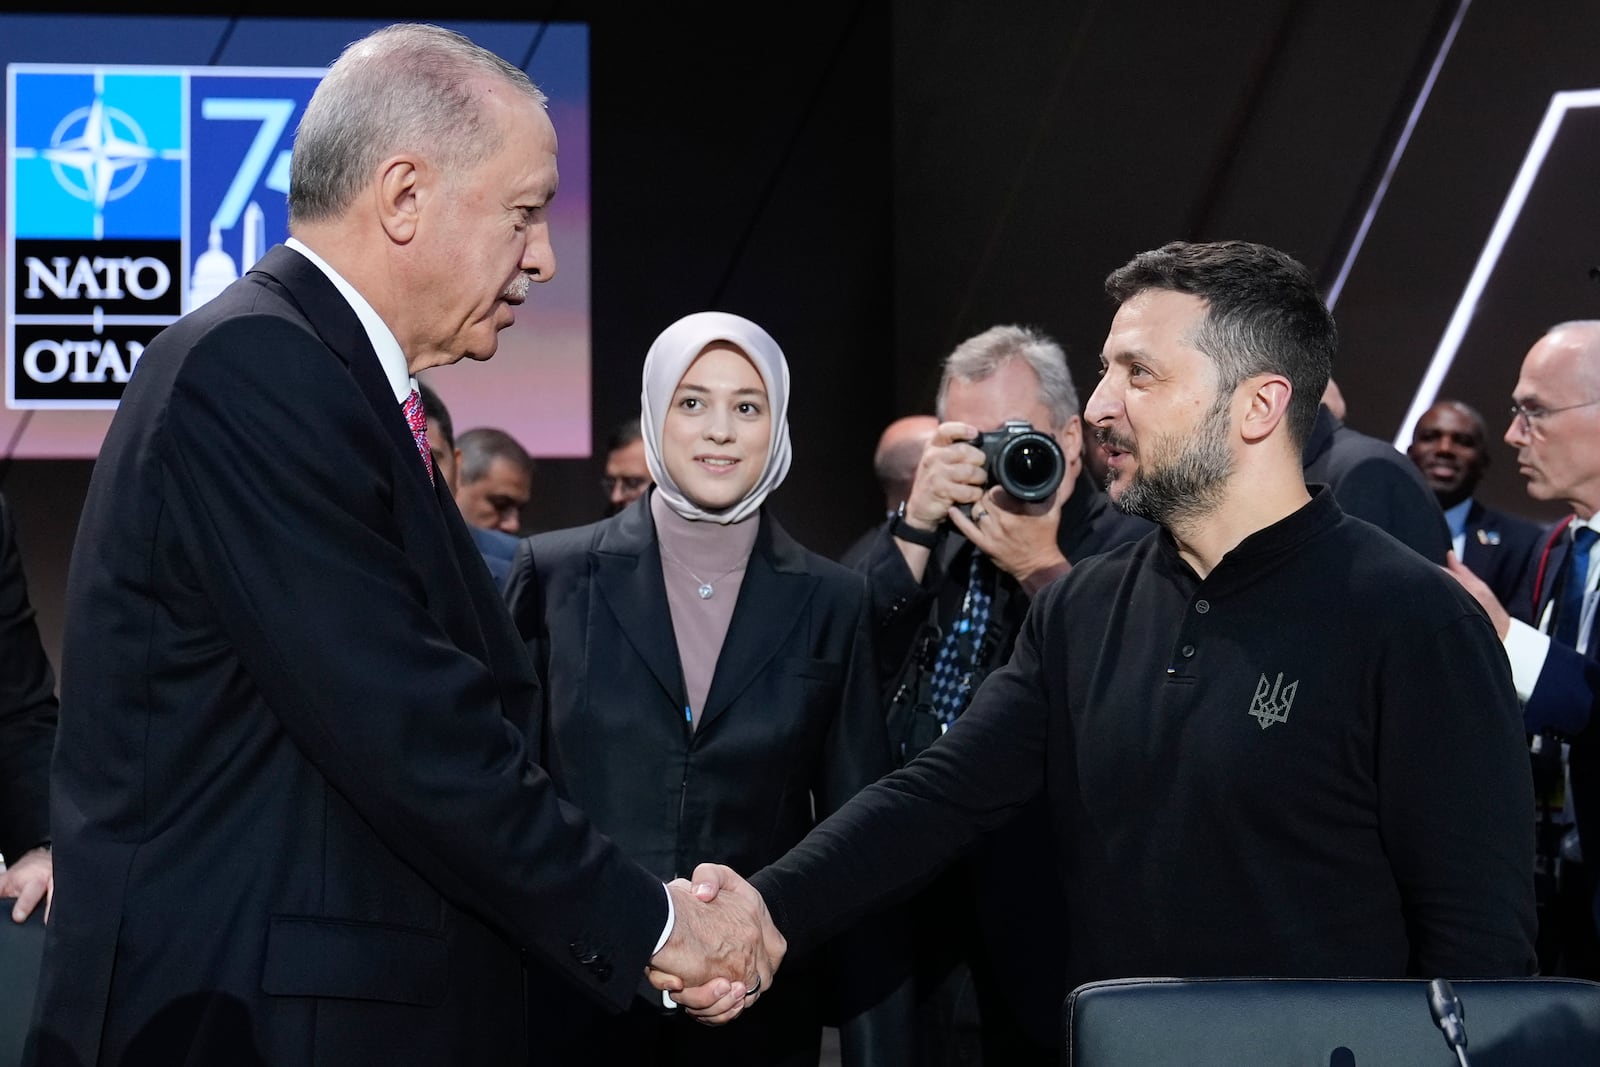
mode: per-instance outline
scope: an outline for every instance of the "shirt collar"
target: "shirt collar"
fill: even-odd
[[[409,373],[404,353],[392,332],[362,295],[325,261],[297,238],[291,237],[284,243],[305,257],[325,275],[345,299],[359,319],[379,360],[380,365],[394,392],[397,403],[405,403],[415,386],[415,380]]]
[[[1464,534],[1467,517],[1473,501],[1471,497],[1467,497],[1455,505],[1445,510],[1444,513],[1452,538],[1459,538]]]

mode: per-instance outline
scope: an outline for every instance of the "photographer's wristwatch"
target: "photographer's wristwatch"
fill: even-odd
[[[890,527],[891,536],[925,548],[933,548],[939,540],[940,529],[922,530],[912,526],[905,519],[905,501],[902,500],[897,509],[895,517]]]

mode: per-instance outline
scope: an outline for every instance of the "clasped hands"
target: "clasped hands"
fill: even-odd
[[[699,1022],[718,1025],[731,1021],[770,987],[788,946],[785,938],[779,933],[759,892],[732,869],[718,864],[699,864],[691,880],[677,879],[667,885],[673,901],[675,918],[671,935],[645,969],[652,987],[665,992]]]

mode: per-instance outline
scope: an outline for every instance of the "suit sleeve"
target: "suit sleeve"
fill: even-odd
[[[1428,630],[1392,640],[1381,674],[1378,774],[1380,828],[1402,898],[1411,945],[1413,972],[1424,977],[1505,977],[1532,974],[1534,933],[1532,781],[1525,738],[1508,666],[1490,623],[1474,605],[1465,605],[1453,617]],[[1450,664],[1450,670],[1429,670],[1426,664]]]
[[[1560,642],[1552,640],[1535,684],[1524,708],[1524,721],[1528,733],[1553,733],[1570,740],[1587,735],[1600,709],[1600,662]]]
[[[559,800],[548,777],[531,762],[489,667],[463,651],[428,610],[427,572],[447,562],[409,557],[395,511],[404,456],[341,362],[295,325],[277,318],[255,317],[223,323],[191,353],[173,389],[161,438],[164,500],[235,651],[266,709],[305,756],[387,844],[457,905],[488,917],[515,939],[613,1004],[627,1003],[666,920],[662,883],[627,859],[577,811]],[[576,944],[606,957],[608,968],[577,959]]]
[[[922,583],[915,581],[887,525],[880,526],[853,569],[865,576],[875,629],[874,638],[880,691],[887,695],[897,678],[935,595],[927,573]],[[937,574],[936,560],[929,559],[928,571]]]
[[[49,767],[58,715],[54,676],[41,643],[27,591],[12,515],[4,498],[0,496],[0,791],[0,853],[10,862],[49,837],[48,802]]]

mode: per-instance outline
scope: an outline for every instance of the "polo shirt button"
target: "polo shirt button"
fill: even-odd
[[[1197,613],[1204,614],[1210,610],[1209,602],[1203,599],[1197,601],[1195,604],[1195,609]]]
[[[1195,652],[1195,648],[1192,644],[1181,647],[1181,655],[1185,658],[1191,658]]]

